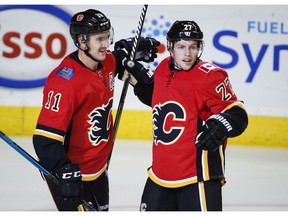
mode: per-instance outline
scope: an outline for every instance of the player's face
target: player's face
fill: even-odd
[[[110,34],[108,30],[107,32],[105,32],[98,34],[91,35],[89,41],[89,45],[90,49],[89,52],[95,59],[99,61],[103,61],[106,57],[106,51],[109,47],[110,43],[109,36],[110,38]]]
[[[198,42],[193,40],[182,40],[175,42],[173,49],[171,50],[171,54],[174,59],[175,66],[176,66],[184,70],[190,70],[194,64],[197,59],[197,58],[199,51]]]

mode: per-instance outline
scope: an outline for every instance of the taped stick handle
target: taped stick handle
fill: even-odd
[[[139,22],[136,33],[135,37],[133,39],[133,43],[130,55],[130,60],[133,61],[135,60],[135,56],[138,48],[139,43],[139,39],[141,35],[142,29],[144,24],[146,13],[147,13],[148,5],[144,5],[142,9],[142,10]]]
[[[147,13],[148,5],[144,5],[142,9],[142,10],[138,26],[135,37],[134,36],[130,57],[129,59],[134,62],[139,43],[139,39],[141,35],[142,29],[144,24],[146,13]],[[119,126],[120,120],[122,113],[129,84],[129,79],[130,78],[126,79],[123,85],[123,87],[120,99],[119,104],[116,115],[114,126],[114,139],[113,143],[114,143],[116,138]]]
[[[114,130],[113,147],[115,142],[118,130],[121,117],[128,89],[129,85],[129,79],[130,78],[126,79],[123,85],[122,92],[120,98],[118,107],[115,119],[114,126]],[[148,5],[144,5],[142,9],[142,10],[139,22],[137,29],[136,34],[133,40],[133,43],[130,55],[130,60],[133,61],[135,60],[136,54],[138,48],[139,42],[139,38],[140,38],[145,19],[146,13],[147,13]],[[108,158],[107,166],[107,170],[108,169],[110,162],[112,154],[113,146],[110,154]]]

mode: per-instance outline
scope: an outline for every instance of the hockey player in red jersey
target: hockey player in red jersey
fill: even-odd
[[[203,33],[195,21],[175,21],[167,34],[167,45],[170,55],[161,62],[156,69],[153,78],[144,83],[134,80],[134,76],[138,79],[146,73],[139,73],[146,70],[139,62],[132,63],[128,61],[125,65],[130,74],[130,82],[134,87],[134,92],[143,103],[152,107],[153,127],[153,158],[152,165],[148,170],[148,178],[142,196],[140,210],[145,211],[222,211],[222,187],[225,182],[224,168],[225,162],[225,150],[228,138],[238,136],[243,133],[248,124],[248,117],[242,102],[233,91],[227,72],[216,65],[201,60],[200,58],[203,48]]]
[[[72,211],[83,210],[81,203],[82,199],[91,204],[98,211],[109,211],[109,186],[107,172],[107,159],[112,149],[113,135],[113,127],[112,110],[114,87],[114,78],[117,74],[121,77],[125,69],[122,62],[130,54],[124,48],[112,52],[108,50],[113,38],[110,20],[100,11],[90,9],[85,11],[77,13],[72,17],[70,27],[70,34],[78,50],[68,55],[63,60],[49,75],[43,91],[43,101],[41,110],[33,137],[33,145],[41,164],[59,178],[59,186],[47,181],[50,190],[56,205],[59,211]],[[140,42],[143,50],[147,55],[146,62],[152,61],[157,56],[155,50],[160,43],[154,39],[147,40],[142,38]]]

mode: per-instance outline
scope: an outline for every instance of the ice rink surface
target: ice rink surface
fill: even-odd
[[[228,146],[226,153],[226,178],[227,182],[223,189],[223,211],[229,212],[258,211],[267,213],[273,211],[273,212],[288,215],[288,149],[232,146]],[[46,184],[42,179],[38,170],[28,161],[1,139],[0,140],[0,169],[1,173],[0,182],[0,211],[8,213],[11,211],[20,211],[32,213],[36,211],[56,211],[55,207]],[[128,214],[138,212],[139,205],[142,192],[147,176],[146,170],[150,166],[151,158],[151,141],[145,141],[117,140],[113,152],[109,170],[110,184],[110,211],[119,213],[124,212]],[[32,156],[36,158],[32,144],[31,137],[9,137],[14,141]]]

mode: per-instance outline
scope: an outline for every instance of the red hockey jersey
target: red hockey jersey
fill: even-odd
[[[201,131],[202,124],[213,114],[220,113],[233,106],[243,106],[242,102],[238,100],[231,87],[227,72],[213,64],[206,62],[201,62],[188,71],[178,71],[169,69],[169,64],[170,56],[161,62],[157,68],[154,75],[154,87],[152,100],[153,132],[154,139],[153,144],[153,160],[152,165],[148,172],[149,177],[156,183],[165,187],[178,187],[183,186],[200,181],[204,181],[212,179],[224,179],[224,147],[220,146],[219,150],[215,152],[202,151],[196,148],[195,143],[197,134]]]
[[[48,77],[43,93],[43,102],[41,112],[38,119],[35,135],[40,135],[54,139],[63,142],[67,149],[67,155],[72,163],[79,164],[83,178],[83,180],[89,180],[97,178],[105,169],[107,160],[112,148],[113,136],[113,130],[112,107],[113,101],[115,69],[116,65],[115,59],[112,53],[108,52],[105,60],[101,62],[103,67],[93,72],[83,65],[67,56],[61,63]]]

